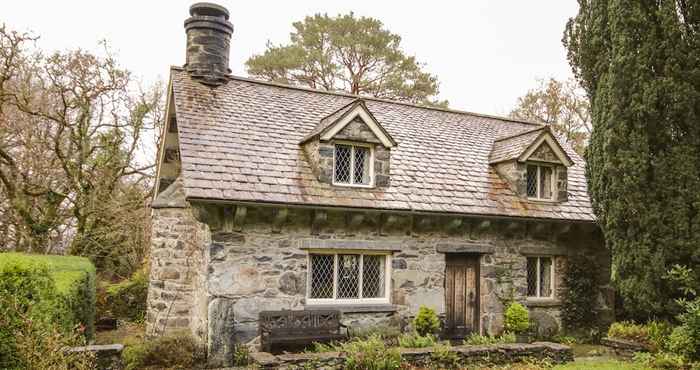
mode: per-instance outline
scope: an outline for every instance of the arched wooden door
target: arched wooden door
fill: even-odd
[[[446,321],[445,334],[454,338],[462,338],[468,336],[471,332],[479,332],[479,256],[468,254],[446,254],[446,275],[445,280],[446,308]]]

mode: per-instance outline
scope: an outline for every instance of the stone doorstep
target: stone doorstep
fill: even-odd
[[[451,347],[452,351],[460,354],[464,357],[480,357],[492,353],[511,353],[515,355],[527,355],[539,353],[549,356],[558,353],[564,355],[554,359],[561,362],[565,362],[573,360],[573,354],[570,347],[562,344],[547,342],[536,342],[529,344],[522,344],[518,343],[487,346],[474,346],[468,345]],[[255,352],[250,354],[252,361],[264,368],[277,368],[281,366],[300,365],[313,361],[318,361],[327,363],[344,358],[343,353],[335,352],[313,353],[302,353],[274,355],[266,352]],[[399,348],[402,358],[416,360],[427,357],[433,352],[433,348]]]

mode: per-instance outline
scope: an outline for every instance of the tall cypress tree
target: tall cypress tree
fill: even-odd
[[[595,212],[613,255],[613,279],[624,300],[626,312],[637,318],[673,315],[673,298],[676,290],[664,276],[672,265],[677,263],[694,268],[696,285],[700,286],[700,7],[699,1],[681,0],[579,0],[580,11],[567,25],[563,40],[574,72],[591,99],[593,128],[590,144],[586,154],[588,182]]]

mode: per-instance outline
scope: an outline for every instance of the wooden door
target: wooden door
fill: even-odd
[[[479,255],[457,254],[446,254],[446,274],[445,283],[446,305],[446,334],[451,337],[456,338],[462,338],[479,329]]]

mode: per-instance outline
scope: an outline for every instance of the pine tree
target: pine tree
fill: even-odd
[[[587,178],[595,212],[613,256],[613,279],[625,303],[625,308],[633,317],[670,316],[674,310],[672,298],[676,291],[664,277],[673,264],[687,265],[700,273],[700,5],[697,1],[677,0],[643,1],[621,0],[579,0],[579,14],[567,23],[564,39],[572,69],[591,99],[593,130],[587,154]],[[700,286],[700,275],[695,275],[695,284]]]

